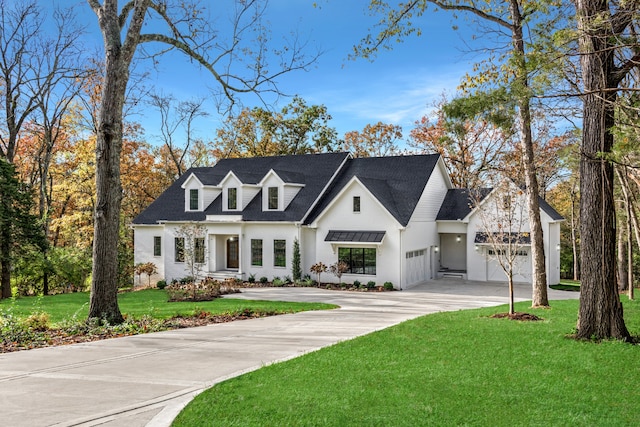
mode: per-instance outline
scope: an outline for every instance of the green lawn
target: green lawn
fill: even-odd
[[[164,290],[151,289],[119,294],[119,303],[122,313],[133,318],[149,315],[158,319],[165,319],[180,315],[187,316],[199,311],[205,311],[218,314],[241,312],[246,309],[256,312],[294,312],[335,308],[334,305],[318,303],[302,303],[271,301],[254,301],[225,298],[221,298],[206,302],[167,302],[167,296]],[[0,310],[9,310],[18,317],[25,317],[35,312],[45,312],[49,314],[51,323],[55,324],[75,317],[80,320],[84,319],[88,316],[89,298],[89,293],[73,293],[52,296],[19,298],[12,300],[0,300]]]
[[[557,290],[573,291],[578,292],[580,291],[580,282],[567,279],[563,279],[560,283],[555,285],[551,285],[550,288]]]
[[[619,342],[578,342],[565,336],[574,330],[579,301],[552,301],[552,309],[529,309],[530,303],[517,303],[516,310],[534,313],[545,320],[540,322],[517,322],[504,319],[490,319],[489,315],[508,310],[503,307],[433,314],[372,334],[327,348],[284,363],[272,365],[220,384],[198,396],[176,419],[174,426],[320,426],[414,426],[419,425],[464,426],[636,426],[640,412],[640,347]],[[640,303],[625,300],[625,319],[633,335],[640,333]]]

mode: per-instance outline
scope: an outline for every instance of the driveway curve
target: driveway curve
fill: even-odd
[[[507,285],[466,282],[450,279],[441,279],[399,292],[367,293],[322,290],[313,288],[260,288],[246,289],[232,298],[325,302],[339,305],[341,309],[299,313],[71,345],[0,354],[0,400],[2,407],[2,424],[10,426],[168,426],[177,414],[195,395],[217,383],[272,363],[287,360],[332,344],[376,331],[419,316],[436,312],[491,306],[507,303]],[[515,295],[518,300],[531,300],[531,287],[516,285]],[[550,299],[578,298],[578,293],[548,290]]]

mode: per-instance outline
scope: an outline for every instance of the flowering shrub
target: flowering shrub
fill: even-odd
[[[222,295],[241,292],[237,287],[237,283],[235,279],[228,279],[223,282],[210,278],[206,278],[199,282],[192,281],[185,283],[182,281],[175,281],[170,285],[166,287],[167,294],[170,302],[183,301],[209,301],[219,297]]]
[[[310,272],[317,274],[318,279],[317,282],[320,283],[321,273],[326,272],[328,268],[324,263],[320,262],[313,264],[310,268]]]

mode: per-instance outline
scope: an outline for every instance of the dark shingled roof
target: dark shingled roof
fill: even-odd
[[[494,189],[490,188],[483,188],[478,190],[460,189],[449,189],[435,220],[450,221],[462,220],[471,212],[474,204],[484,199]],[[555,221],[563,220],[564,218],[542,198],[539,199],[540,208],[546,213]]]
[[[476,202],[483,200],[493,189],[487,188],[477,190],[461,189],[449,189],[436,218],[436,220],[447,220],[454,221],[464,219],[471,211]]]
[[[341,165],[349,155],[348,153],[327,153],[321,154],[263,157],[220,160],[214,167],[189,169],[146,209],[133,220],[133,224],[154,224],[160,221],[202,221],[209,215],[228,215],[235,216],[241,214],[244,221],[300,221]],[[304,184],[285,211],[262,211],[261,191],[252,199],[242,212],[223,212],[220,195],[202,212],[184,212],[184,191],[181,187],[185,180],[193,174],[205,185],[217,186],[231,170],[244,184],[257,184],[272,169],[287,183],[295,183]]]
[[[355,175],[364,185],[402,226],[406,226],[439,159],[439,154],[350,159],[342,172],[330,187],[325,195],[306,220],[305,223],[310,224],[326,209],[331,202],[351,180]]]

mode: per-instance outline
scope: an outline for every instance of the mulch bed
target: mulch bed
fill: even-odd
[[[535,315],[529,313],[515,312],[514,314],[504,313],[498,313],[489,317],[493,318],[509,318],[510,320],[529,321],[539,321],[543,320],[543,319]]]
[[[316,284],[307,286],[303,285],[297,285],[292,283],[284,284],[280,286],[276,286],[269,282],[264,283],[260,282],[244,282],[239,286],[242,288],[282,288],[286,287],[309,288],[315,288],[341,291],[364,292],[388,292],[393,290],[386,289],[382,286],[376,286],[372,288],[364,288],[360,287],[356,288],[350,285],[346,287],[341,287],[340,285],[333,283],[328,283]]]
[[[193,316],[179,316],[169,319],[163,321],[161,328],[150,331],[139,330],[126,333],[111,330],[108,328],[102,328],[99,332],[72,334],[67,331],[59,329],[50,329],[41,333],[39,339],[31,341],[27,344],[23,343],[7,342],[0,342],[0,353],[5,353],[38,348],[89,342],[113,338],[143,334],[147,332],[154,332],[201,326],[270,316],[285,313],[257,312],[258,313],[247,310],[236,314],[230,314],[212,315],[208,313],[203,313]]]

